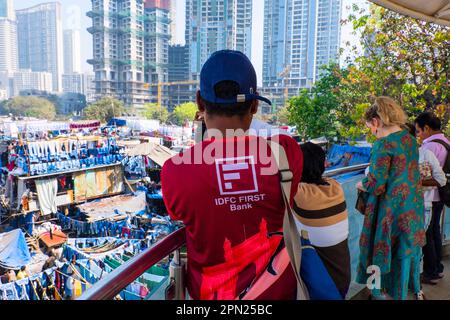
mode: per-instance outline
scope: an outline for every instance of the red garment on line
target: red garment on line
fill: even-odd
[[[15,163],[14,161],[9,163],[6,165],[6,166],[8,170],[8,171],[12,171],[15,167]]]

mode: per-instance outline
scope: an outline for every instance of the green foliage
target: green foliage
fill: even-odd
[[[41,119],[54,120],[56,113],[56,109],[54,104],[48,100],[43,98],[31,96],[18,96],[2,102],[0,105],[0,113],[6,115],[11,114],[14,116],[20,116],[33,117]]]
[[[351,15],[347,22],[353,25],[355,32],[361,34],[361,42],[364,55],[358,57],[344,69],[332,64],[324,69],[323,77],[315,83],[310,92],[304,90],[289,102],[290,120],[294,122],[302,138],[313,138],[321,136],[344,138],[354,140],[365,135],[370,142],[372,138],[363,120],[363,115],[375,97],[383,95],[390,96],[401,104],[412,121],[423,110],[432,111],[447,123],[446,133],[450,134],[450,85],[449,81],[450,53],[448,46],[450,42],[450,28],[428,23],[404,16],[378,6],[372,6],[369,14],[357,18],[357,14]],[[355,13],[360,8],[353,6]],[[357,54],[355,46],[352,54]]]
[[[177,125],[182,125],[184,124],[186,120],[191,121],[193,121],[198,110],[197,106],[196,104],[192,102],[187,102],[189,103],[184,103],[176,107],[172,113],[169,117],[169,121]]]
[[[253,117],[253,119],[255,119],[268,123],[275,123],[276,121],[276,115],[272,114],[266,114],[256,113]]]
[[[124,113],[125,109],[123,102],[114,98],[110,97],[106,97],[101,99],[90,105],[84,109],[84,115],[86,119],[95,120],[99,120],[102,122],[107,122],[113,118],[120,116]]]
[[[300,135],[304,138],[315,138],[323,136],[330,138],[338,136],[340,125],[338,119],[339,102],[334,92],[338,86],[340,81],[334,72],[336,65],[331,65],[323,69],[323,77],[313,85],[310,91],[303,89],[298,96],[291,99],[288,107],[289,115],[289,122],[295,124]]]
[[[442,111],[450,107],[450,86],[449,82],[450,52],[448,45],[450,38],[450,28],[417,20],[394,12],[378,6],[373,5],[368,14],[358,18],[354,16],[349,19],[355,30],[359,31],[362,36],[361,41],[365,54],[357,58],[354,63],[341,73],[341,83],[339,95],[340,102],[346,105],[348,113],[351,117],[351,107],[356,108],[364,106],[368,106],[373,97],[383,95],[390,96],[401,104],[411,119],[424,110],[433,111],[442,118],[449,117]],[[356,123],[355,131],[362,131],[362,123]],[[358,110],[357,114],[362,114],[364,110]]]
[[[290,114],[288,106],[287,105],[279,109],[275,116],[276,123],[280,125],[291,125],[293,124],[291,120],[290,119]]]
[[[160,108],[157,104],[151,103],[150,104],[146,104],[142,113],[142,115],[148,119],[151,119],[158,120],[162,123],[166,123],[169,117],[169,113],[166,108]]]

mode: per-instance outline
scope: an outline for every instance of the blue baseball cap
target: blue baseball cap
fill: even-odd
[[[205,100],[212,103],[223,104],[231,104],[255,100],[260,100],[272,105],[270,100],[256,94],[257,86],[257,78],[255,70],[251,62],[246,55],[239,51],[227,50],[222,50],[213,53],[203,66],[200,75],[200,96]],[[216,97],[215,90],[215,85],[222,81],[228,81],[235,81],[240,86],[240,91],[238,95],[230,99],[225,99]]]

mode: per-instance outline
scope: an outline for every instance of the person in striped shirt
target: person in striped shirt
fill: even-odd
[[[345,297],[351,281],[351,274],[350,255],[348,245],[348,239],[349,229],[347,208],[343,190],[341,186],[336,180],[329,178],[323,178],[325,167],[326,156],[321,147],[309,142],[300,146],[304,157],[304,168],[301,181],[294,199],[294,209],[297,226],[302,232],[302,237],[307,237],[322,261],[332,280],[343,297]]]

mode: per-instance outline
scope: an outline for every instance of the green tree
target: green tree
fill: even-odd
[[[184,103],[176,107],[172,113],[169,118],[170,121],[177,125],[182,125],[184,124],[186,120],[193,121],[195,117],[196,113],[198,109],[196,104],[192,102],[187,102],[189,103]]]
[[[289,117],[290,113],[289,112],[289,106],[286,105],[279,109],[275,115],[276,120],[275,118],[277,124],[284,125],[289,125],[293,124]]]
[[[156,104],[152,103],[151,104],[147,104],[144,106],[144,110],[141,114],[148,119],[151,119],[158,120],[163,123],[166,123],[169,117],[169,113],[166,108],[160,107]]]
[[[259,113],[257,113],[253,115],[253,119],[255,119],[271,124],[269,123],[273,123],[276,119],[276,117],[272,114],[264,114],[257,112]]]
[[[348,22],[353,24],[354,29],[361,34],[361,43],[364,51],[364,55],[357,57],[352,64],[345,70],[338,72],[341,80],[337,92],[341,113],[339,118],[347,128],[343,134],[347,136],[354,137],[364,132],[364,124],[358,119],[375,96],[386,95],[390,96],[399,102],[411,118],[425,110],[433,111],[447,123],[449,119],[450,95],[449,71],[450,63],[450,51],[448,46],[450,39],[450,28],[422,21],[398,14],[388,9],[373,5],[368,13],[359,17],[351,16]],[[360,10],[356,5],[353,10]]]
[[[120,116],[125,112],[125,108],[123,102],[114,98],[110,97],[106,97],[91,104],[84,109],[84,115],[86,119],[95,120],[99,120],[102,122],[107,122],[113,118]]]
[[[338,136],[339,132],[339,124],[337,115],[339,107],[339,102],[335,93],[335,88],[338,87],[340,80],[333,71],[338,67],[335,65],[331,65],[324,68],[322,78],[316,82],[310,90],[306,89],[301,90],[298,96],[294,97],[290,100],[288,108],[289,114],[289,122],[295,124],[301,137],[306,139],[317,138],[323,136],[330,138]]]
[[[56,109],[54,104],[48,100],[43,98],[31,96],[18,96],[2,102],[0,105],[0,113],[6,115],[11,114],[14,116],[20,116],[33,117],[43,119],[54,120],[56,113]]]

